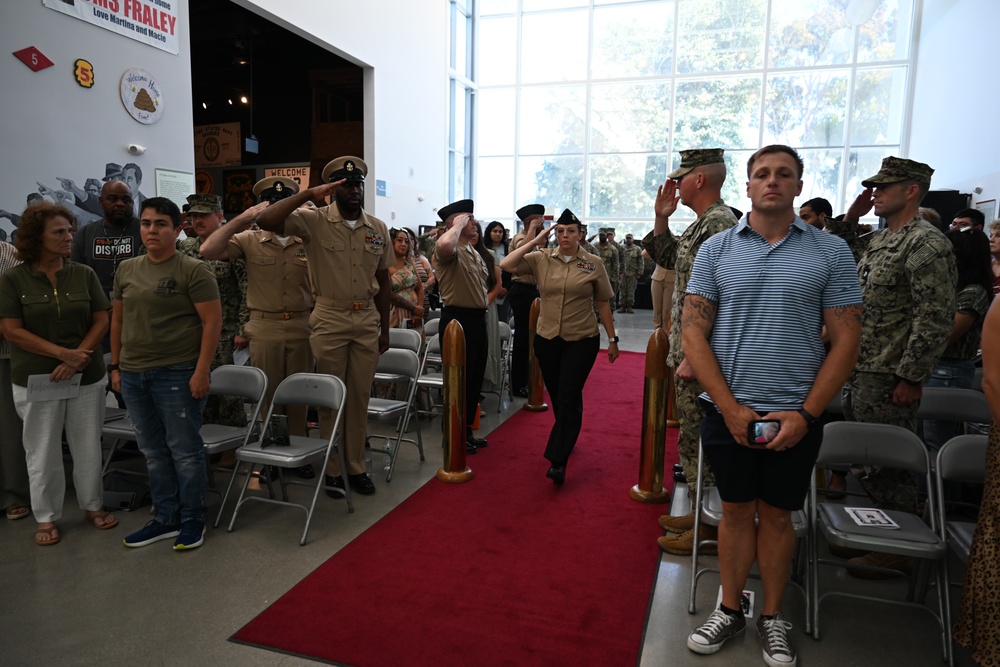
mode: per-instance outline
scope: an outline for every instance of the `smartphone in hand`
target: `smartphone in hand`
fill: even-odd
[[[776,438],[780,430],[780,421],[776,420],[755,420],[748,423],[748,440],[750,445],[756,447],[764,447]]]

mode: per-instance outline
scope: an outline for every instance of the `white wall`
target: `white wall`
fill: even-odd
[[[235,2],[365,68],[365,160],[370,169],[366,191],[366,209],[390,224],[416,227],[421,224],[432,224],[436,217],[433,210],[445,204],[448,95],[447,67],[449,26],[446,1],[440,0],[366,0],[350,3],[321,0],[234,0]],[[390,197],[375,197],[375,179],[387,181]]]
[[[0,101],[0,154],[5,165],[0,183],[0,208],[19,214],[24,208],[27,194],[39,190],[36,181],[59,189],[58,177],[71,178],[81,189],[87,177],[103,178],[106,163],[138,163],[144,174],[140,191],[147,196],[155,195],[155,167],[192,172],[193,162],[188,3],[179,1],[177,28],[181,53],[176,56],[47,8],[37,0],[5,1],[0,12],[0,43],[7,55],[0,59],[0,80],[4,83]],[[120,101],[119,84],[124,70],[138,66],[152,73],[163,89],[164,109],[160,121],[150,127],[131,119]],[[34,45],[55,64],[35,74],[10,53]],[[80,57],[93,63],[96,84],[88,90],[76,84],[72,64]],[[135,158],[126,151],[130,142],[148,147],[146,154]],[[0,219],[0,228],[9,233],[12,228],[8,219]]]
[[[1000,198],[1000,81],[997,76],[996,32],[1000,22],[1000,2],[981,0],[924,0],[918,47],[909,150],[909,157],[927,163],[935,169],[932,184],[933,189],[955,189],[968,193],[978,186],[984,188],[981,194],[973,194],[973,202]]]

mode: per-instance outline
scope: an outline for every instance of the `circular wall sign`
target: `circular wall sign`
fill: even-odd
[[[145,124],[153,124],[159,120],[163,109],[163,97],[158,83],[150,73],[140,68],[132,68],[125,71],[121,79],[120,92],[122,103],[130,115],[139,122]]]

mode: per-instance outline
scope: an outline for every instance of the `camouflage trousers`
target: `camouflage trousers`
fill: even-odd
[[[690,497],[693,504],[697,480],[700,431],[705,412],[697,400],[699,395],[703,390],[697,381],[687,381],[674,376],[675,400],[675,412],[680,425],[678,440],[678,450],[681,464],[685,474],[690,492]],[[714,486],[714,479],[706,462],[703,468],[703,485],[707,487]]]
[[[203,413],[203,423],[213,423],[238,427],[246,426],[247,420],[243,399],[236,397],[209,395]],[[233,336],[229,336],[224,332],[217,347],[211,366],[213,370],[219,366],[233,364]]]
[[[860,372],[854,372],[844,390],[843,401],[845,417],[850,421],[896,425],[915,432],[917,423],[916,416],[918,404],[904,407],[893,404],[891,397],[897,382],[892,374]],[[872,466],[853,466],[852,470],[866,492],[872,499],[876,507],[886,510],[896,510],[915,513],[917,509],[917,482],[915,473],[898,469]]]
[[[612,313],[618,308],[619,300],[619,281],[616,279],[611,279],[610,282],[613,294],[609,301],[609,305]]]
[[[636,276],[624,276],[621,282],[620,305],[624,308],[632,308],[634,305],[634,295],[636,287]]]

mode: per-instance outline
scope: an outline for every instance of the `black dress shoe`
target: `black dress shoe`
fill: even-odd
[[[355,475],[348,474],[349,481],[352,491],[364,495],[371,495],[376,492],[376,488],[373,482],[366,473],[363,473]]]
[[[307,465],[299,467],[293,469],[293,473],[300,478],[305,479],[311,479],[315,478],[315,472],[313,467],[311,464],[307,464]]]
[[[478,447],[470,441],[467,441],[466,446],[466,453],[470,455],[472,454],[476,454],[478,450]]]
[[[684,472],[675,472],[673,476],[674,481],[680,483],[687,483],[687,479]]]
[[[546,476],[551,479],[557,485],[561,485],[565,482],[566,465],[554,465],[549,468]]]
[[[683,465],[681,463],[677,463],[672,466],[672,471],[675,473],[684,471]]]
[[[478,448],[482,448],[488,446],[488,442],[486,439],[478,438],[471,436],[467,436],[467,444],[470,444],[474,445]]]
[[[343,477],[341,476],[335,476],[325,475],[325,485],[342,491],[345,489]],[[329,497],[337,499],[343,498],[346,496],[331,489],[327,489],[326,492]]]

